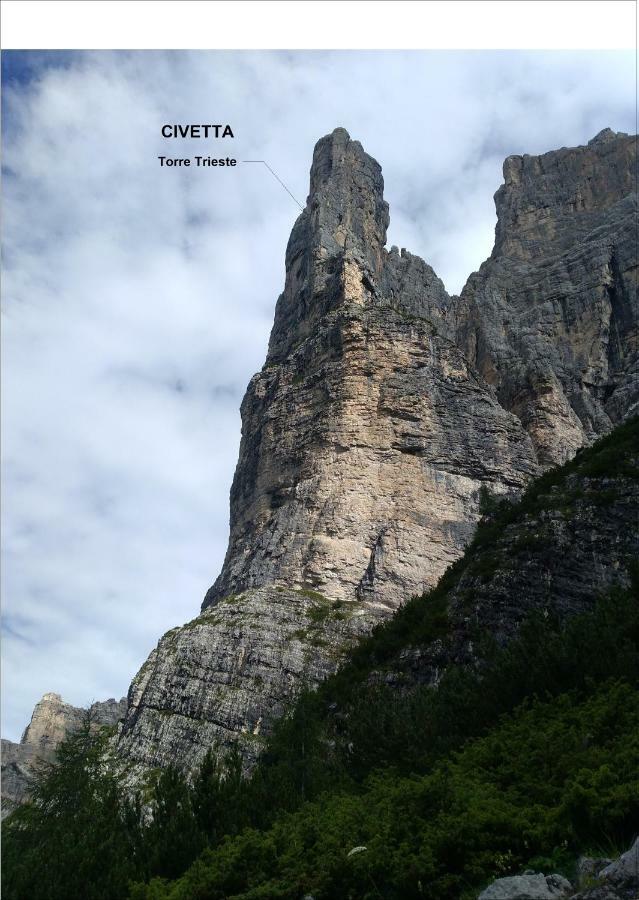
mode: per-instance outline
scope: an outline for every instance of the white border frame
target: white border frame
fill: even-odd
[[[636,49],[637,7],[635,0],[2,0],[1,19],[4,49],[466,49]]]

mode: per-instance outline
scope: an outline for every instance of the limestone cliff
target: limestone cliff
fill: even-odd
[[[30,723],[26,728],[19,743],[2,739],[2,818],[7,815],[28,796],[29,781],[40,760],[49,761],[54,760],[56,748],[69,733],[80,725],[87,710],[75,707],[63,701],[59,694],[47,692],[35,706]],[[92,718],[96,725],[114,725],[125,716],[126,708],[126,697],[119,700],[112,699],[96,702],[89,707]]]
[[[263,737],[303,684],[312,684],[332,673],[354,640],[411,596],[432,587],[469,542],[478,518],[481,493],[515,494],[542,468],[567,456],[631,412],[635,259],[630,238],[633,140],[605,132],[587,147],[506,161],[506,184],[496,193],[499,219],[494,253],[457,298],[450,298],[432,269],[419,258],[384,246],[389,218],[380,166],[339,128],[315,146],[307,205],[295,224],[287,247],[285,289],[278,300],[266,363],[251,381],[242,405],[242,441],[231,496],[230,542],[224,565],[196,620],[165,635],[133,681],[117,748],[135,772],[176,761],[193,767],[209,747],[239,742],[249,764]]]
[[[501,405],[517,414],[533,441],[541,465],[560,463],[639,408],[639,361],[637,335],[637,138],[605,129],[584,147],[557,150],[538,156],[511,156],[504,162],[504,182],[495,195],[498,218],[494,251],[478,272],[470,277],[455,308],[457,340],[471,362],[494,388]]]
[[[442,637],[423,646],[407,637],[400,653],[385,662],[384,682],[404,687],[437,683],[445,669],[452,665],[475,665],[482,636],[489,636],[502,647],[516,635],[523,620],[535,612],[562,622],[575,615],[592,612],[598,600],[616,587],[626,589],[631,587],[633,567],[639,557],[639,418],[634,418],[564,465],[535,481],[518,504],[502,504],[484,517],[474,539],[458,566],[440,583],[448,625]]]

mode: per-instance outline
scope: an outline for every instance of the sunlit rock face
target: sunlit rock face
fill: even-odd
[[[504,186],[496,193],[499,218],[494,254],[469,281],[460,298],[449,297],[433,270],[417,256],[385,246],[389,218],[380,166],[342,128],[319,140],[314,153],[307,204],[293,228],[286,252],[286,272],[264,368],[252,378],[242,405],[242,441],[230,499],[230,541],[222,571],[206,596],[200,617],[164,636],[134,680],[117,748],[136,776],[147,768],[174,762],[193,768],[209,747],[223,748],[237,741],[249,766],[272,725],[303,686],[316,684],[336,669],[354,641],[411,596],[431,587],[468,544],[479,515],[480,492],[516,493],[545,466],[569,456],[631,410],[633,259],[630,239],[632,139],[605,132],[586,148],[506,160]]]

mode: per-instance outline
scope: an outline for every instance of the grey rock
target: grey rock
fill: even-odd
[[[432,269],[416,257],[384,250],[388,220],[380,166],[341,128],[319,141],[314,155],[307,206],[295,224],[287,249],[285,290],[278,300],[266,364],[250,383],[242,405],[242,440],[231,496],[231,534],[223,569],[202,605],[215,622],[214,630],[202,620],[164,638],[132,686],[129,710],[117,744],[123,756],[144,766],[176,758],[193,766],[209,746],[239,739],[250,759],[251,753],[244,736],[258,717],[264,731],[304,684],[315,684],[330,671],[353,637],[347,628],[334,635],[326,625],[327,648],[307,646],[313,665],[288,664],[289,643],[282,647],[282,635],[304,628],[304,609],[287,601],[305,591],[319,592],[329,604],[344,603],[361,634],[411,596],[432,587],[467,545],[479,516],[480,488],[504,495],[519,491],[538,470],[532,443],[516,417],[504,409],[449,336],[445,319],[449,298]],[[239,598],[248,616],[259,615],[259,630],[231,630],[228,597]],[[242,673],[227,681],[220,674],[230,667],[229,654],[242,657]],[[253,651],[258,642],[269,658],[265,675]],[[287,678],[271,672],[285,668]]]
[[[1,744],[1,796],[0,815],[3,819],[27,798],[30,780],[33,775],[37,760],[36,748],[2,739]]]
[[[587,886],[580,883],[581,891],[573,896],[573,900],[636,900],[639,896],[639,838],[637,838],[631,848],[614,861],[606,860],[593,860],[585,859],[579,870]],[[599,863],[607,863],[602,868]],[[591,871],[590,863],[594,864]],[[589,881],[594,882],[588,886]]]
[[[577,884],[581,887],[586,882],[598,877],[601,870],[611,863],[613,859],[601,857],[588,857],[582,856],[577,860],[576,872]]]
[[[35,706],[30,722],[23,734],[20,744],[35,748],[40,753],[45,755],[50,751],[54,751],[57,746],[71,731],[79,726],[87,712],[84,708],[75,707],[63,701],[60,695],[55,693],[46,693]],[[88,708],[95,725],[113,725],[125,716],[126,708],[126,697],[119,700],[111,699],[104,701],[97,701]]]
[[[523,620],[533,612],[566,620],[571,616],[592,611],[598,599],[615,586],[630,587],[632,562],[639,556],[639,535],[636,512],[639,507],[639,486],[636,479],[622,475],[593,478],[574,472],[565,475],[540,503],[542,509],[517,516],[494,536],[489,549],[476,558],[468,556],[448,590],[447,606],[450,628],[448,637],[425,646],[406,646],[383,675],[384,682],[407,688],[417,684],[437,684],[445,670],[453,664],[474,667],[477,663],[476,643],[478,635],[489,635],[502,647],[516,635]]]
[[[603,883],[592,887],[584,891],[572,895],[571,900],[637,900],[638,895],[634,889],[631,894],[626,891],[621,891],[609,884]]]
[[[315,589],[334,599],[358,600],[392,611],[408,597],[433,586],[450,563],[462,553],[477,520],[479,488],[484,484],[497,493],[518,490],[538,470],[531,443],[517,419],[505,412],[445,333],[442,322],[449,299],[432,269],[416,257],[386,253],[383,247],[389,218],[380,166],[341,128],[319,141],[315,150],[307,206],[295,224],[287,249],[285,292],[279,297],[265,368],[252,379],[242,405],[242,440],[231,496],[231,535],[223,570],[204,600],[204,609],[221,597],[270,584]]]
[[[209,748],[216,748],[221,755],[236,743],[241,747],[248,768],[257,757],[273,723],[304,685],[317,683],[335,671],[351,643],[371,628],[371,614],[357,604],[339,605],[314,592],[275,588],[261,588],[222,600],[182,628],[173,629],[163,637],[132,683],[126,719],[121,727],[118,746],[125,749],[132,780],[149,768],[177,762],[190,769],[196,766]]]
[[[599,877],[614,883],[632,883],[639,887],[639,836],[630,849],[620,856],[617,860],[612,862],[599,873]]]
[[[552,900],[568,896],[572,890],[570,882],[562,876],[557,874],[546,876],[534,873],[526,873],[522,875],[500,878],[487,887],[479,896],[478,900]]]

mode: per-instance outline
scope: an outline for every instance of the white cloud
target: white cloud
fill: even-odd
[[[263,363],[274,305],[283,283],[284,248],[298,208],[264,168],[160,170],[157,154],[194,155],[198,147],[159,137],[163,122],[230,122],[237,138],[219,145],[239,159],[266,158],[298,199],[305,201],[313,145],[319,137],[341,124],[383,165],[391,214],[389,240],[425,257],[454,293],[491,250],[494,225],[493,193],[499,185],[504,156],[583,143],[605,126],[628,131],[634,127],[634,56],[630,53],[237,53],[148,51],[29,56],[4,55],[5,177],[3,368],[4,534],[4,734],[16,739],[41,693],[54,689],[76,704],[124,693],[132,676],[163,631],[192,617],[221,565],[227,538],[229,490],[239,443],[239,404],[248,379]]]

